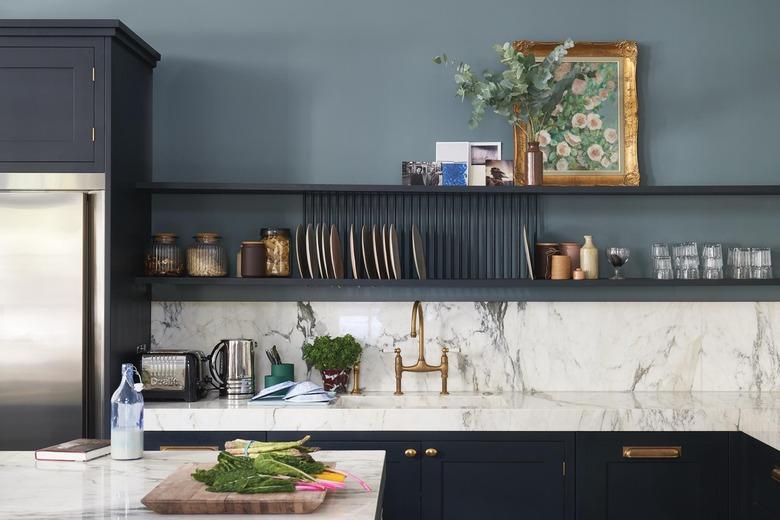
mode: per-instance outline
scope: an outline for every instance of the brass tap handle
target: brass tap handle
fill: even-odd
[[[417,450],[412,448],[409,448],[404,451],[404,456],[408,458],[415,458],[417,455]]]
[[[353,364],[353,387],[351,391],[351,395],[361,395],[360,382],[360,362]]]
[[[428,457],[436,457],[438,454],[438,450],[435,448],[427,448],[424,453]]]
[[[446,347],[442,347],[442,351],[440,369],[441,372],[442,386],[440,394],[443,395],[449,395],[447,383],[448,377],[448,354],[449,349],[445,346]]]
[[[403,395],[401,388],[401,380],[403,371],[403,367],[401,355],[401,349],[397,347],[394,349],[395,355],[394,365],[395,371],[395,390],[394,395]]]

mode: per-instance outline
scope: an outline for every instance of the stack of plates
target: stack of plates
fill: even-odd
[[[348,234],[348,261],[353,279],[361,279],[361,265],[366,278],[373,279],[402,279],[402,272],[398,234],[395,224],[388,225],[363,225],[358,235],[354,225],[350,226]],[[344,279],[345,275],[345,267],[342,255],[342,244],[336,225],[316,224],[299,225],[296,231],[296,251],[299,273],[302,278]],[[426,279],[425,261],[422,238],[416,225],[412,225],[411,241],[414,263],[419,279]]]

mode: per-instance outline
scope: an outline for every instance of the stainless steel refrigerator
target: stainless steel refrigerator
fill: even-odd
[[[21,450],[34,449],[86,435],[92,409],[88,404],[102,375],[95,373],[102,355],[102,320],[104,263],[103,246],[104,199],[102,174],[16,174],[15,179],[5,175],[5,185],[0,184],[0,425],[0,450]]]

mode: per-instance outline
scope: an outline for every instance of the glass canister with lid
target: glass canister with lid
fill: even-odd
[[[146,276],[179,276],[183,273],[184,269],[182,254],[181,249],[177,243],[177,234],[166,232],[161,232],[153,235],[145,257],[144,268]]]
[[[263,228],[260,233],[262,242],[265,244],[266,252],[266,276],[273,277],[289,277],[291,272],[290,245],[290,230],[286,228]]]
[[[217,277],[226,276],[227,272],[227,256],[224,248],[220,242],[221,237],[219,234],[210,232],[202,232],[194,234],[195,243],[189,246],[186,253],[187,265],[187,271],[190,276],[203,277]]]

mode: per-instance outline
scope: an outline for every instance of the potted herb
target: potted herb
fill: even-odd
[[[362,352],[362,348],[352,335],[348,334],[343,336],[332,338],[326,335],[317,337],[312,343],[306,343],[303,347],[303,358],[307,363],[320,371],[322,376],[324,390],[334,390],[340,394],[346,391],[350,370],[359,359]]]
[[[569,48],[574,46],[573,40],[566,40],[563,44],[556,46],[543,61],[537,61],[533,55],[525,55],[508,42],[501,45],[493,45],[500,58],[500,63],[506,68],[502,72],[484,71],[481,78],[473,72],[469,65],[461,62],[456,63],[454,77],[457,88],[456,93],[462,100],[469,99],[472,104],[472,113],[469,123],[470,128],[476,127],[483,117],[487,108],[491,108],[495,114],[503,117],[522,134],[527,142],[527,185],[542,185],[542,153],[539,148],[538,136],[545,126],[563,95],[571,86],[574,79],[571,67],[559,67]],[[435,63],[448,65],[449,59],[445,53],[432,59]]]

